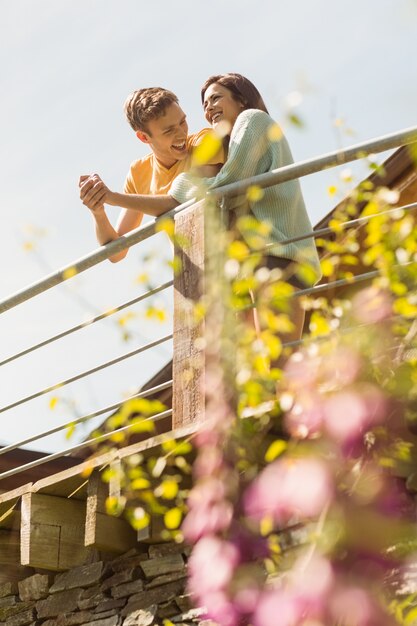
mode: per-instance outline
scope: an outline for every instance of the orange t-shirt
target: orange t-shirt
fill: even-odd
[[[203,139],[207,133],[212,131],[209,129],[204,129],[199,132],[188,136],[187,141],[188,156],[185,159],[177,161],[174,165],[169,168],[164,167],[156,158],[154,154],[152,153],[132,163],[124,185],[124,192],[128,194],[161,195],[168,194],[172,183],[178,175],[191,169],[192,161],[192,151]],[[224,164],[224,158],[223,149],[216,156],[207,162],[207,164]]]

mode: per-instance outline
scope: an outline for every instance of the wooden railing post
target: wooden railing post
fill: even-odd
[[[204,350],[202,342],[197,340],[203,337],[203,323],[196,324],[194,306],[202,294],[205,251],[204,240],[204,207],[202,201],[177,216],[175,222],[175,233],[185,243],[184,247],[176,247],[176,256],[180,261],[181,270],[177,272],[174,281],[174,326],[173,357],[173,429],[204,420]]]

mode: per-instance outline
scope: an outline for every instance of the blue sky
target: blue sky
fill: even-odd
[[[127,93],[142,86],[163,85],[177,92],[193,132],[205,125],[199,100],[199,87],[210,74],[235,70],[248,76],[258,86],[275,120],[283,123],[296,160],[306,159],[341,147],[416,124],[415,106],[417,91],[417,0],[259,0],[255,3],[248,0],[184,0],[149,3],[137,0],[0,0],[0,137],[1,184],[0,189],[0,213],[4,234],[0,251],[1,266],[0,299],[96,248],[91,217],[78,199],[78,174],[98,171],[112,188],[120,190],[131,161],[147,153],[124,119],[122,106]],[[87,318],[94,310],[105,310],[136,295],[143,288],[134,283],[143,268],[142,253],[157,253],[150,269],[154,285],[166,279],[165,261],[172,254],[163,237],[132,251],[124,263],[97,267],[58,289],[0,316],[3,357]],[[0,374],[1,406],[114,357],[170,330],[170,324],[149,323],[139,309],[129,326],[135,336],[126,344],[116,323],[107,322],[74,338],[3,367]],[[146,380],[169,358],[169,345],[62,391],[55,410],[48,409],[48,396],[1,415],[0,443],[8,442],[48,428],[72,417],[62,399],[74,401],[82,414],[114,402]],[[338,172],[334,171],[304,179],[302,184],[312,223],[329,211],[335,202],[326,191],[329,184],[338,183]],[[285,124],[289,93],[302,94],[296,111],[305,122],[302,130]],[[34,446],[40,449],[58,449],[67,443],[61,438],[55,437]],[[161,304],[170,307],[170,293],[160,297]],[[366,172],[363,166],[352,168],[357,178]],[[110,208],[109,215],[115,220],[118,211]]]

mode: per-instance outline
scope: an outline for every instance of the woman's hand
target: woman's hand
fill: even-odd
[[[211,165],[205,164],[207,165],[202,165],[197,167],[196,170],[197,175],[204,178],[208,178],[215,177],[219,172],[222,167],[222,164],[209,164]]]

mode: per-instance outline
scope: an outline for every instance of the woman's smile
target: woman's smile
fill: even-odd
[[[231,126],[233,126],[238,116],[244,108],[243,103],[234,98],[232,92],[228,89],[217,83],[212,83],[207,89],[204,95],[204,106],[205,116],[207,120],[211,125],[215,125],[222,121],[229,122]]]

